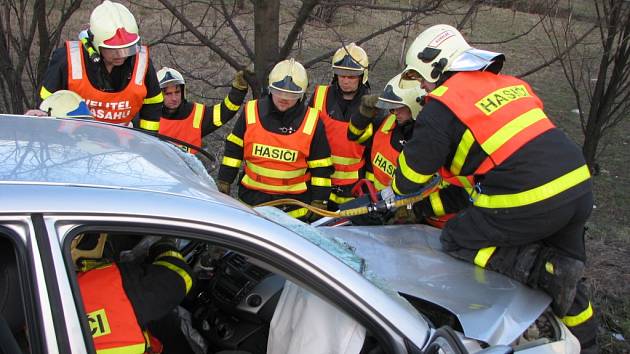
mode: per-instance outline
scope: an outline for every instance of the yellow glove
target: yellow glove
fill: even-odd
[[[230,194],[231,184],[225,181],[219,180],[217,180],[216,185],[217,183],[217,187],[220,192],[229,196]]]
[[[238,90],[243,91],[247,91],[248,87],[248,84],[245,78],[246,75],[253,75],[252,71],[246,70],[241,70],[237,71],[232,82],[232,86]]]
[[[312,206],[320,209],[327,210],[327,201],[318,200],[314,200],[309,204]],[[322,216],[316,213],[309,210],[309,213],[306,218],[309,222],[312,222],[317,220],[321,218]]]
[[[361,103],[359,108],[359,112],[364,116],[370,118],[374,118],[377,114],[379,109],[375,106],[378,101],[378,95],[365,95],[361,97]]]

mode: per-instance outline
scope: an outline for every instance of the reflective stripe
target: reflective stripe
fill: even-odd
[[[146,46],[140,46],[140,51],[139,51],[136,59],[138,62],[136,67],[135,80],[135,85],[143,85],[148,65],[148,50]]]
[[[179,259],[185,262],[185,260],[181,254],[179,252],[175,251],[166,251],[157,256],[155,259],[159,259],[165,257],[171,257]]]
[[[52,92],[48,91],[43,85],[40,90],[40,97],[42,100],[45,99],[51,95],[52,95]]]
[[[307,187],[305,182],[301,182],[297,184],[291,185],[287,185],[279,186],[267,184],[255,181],[256,180],[251,179],[248,175],[244,175],[241,183],[247,186],[255,187],[259,189],[267,190],[277,192],[295,192],[306,191]]]
[[[249,161],[246,161],[246,165],[250,170],[259,175],[267,177],[286,179],[294,178],[304,176],[307,170],[306,168],[299,169],[287,171],[266,168],[255,164]]]
[[[476,257],[475,255],[474,264],[475,264],[480,267],[485,268],[487,264],[487,263],[497,248],[493,246],[492,247],[488,247],[478,250]]]
[[[356,127],[351,123],[353,122],[349,122],[348,128],[351,133],[357,136],[358,136],[362,135],[365,130],[366,129],[360,129]]]
[[[143,99],[143,104],[151,104],[162,103],[163,101],[163,95],[160,91],[160,93],[152,97]]]
[[[97,354],[140,354],[145,353],[145,350],[146,344],[144,343],[140,344],[137,344],[124,347],[101,349],[96,351]]]
[[[82,80],[83,76],[82,75],[82,69],[83,65],[82,61],[81,52],[82,49],[80,45],[80,42],[76,41],[68,41],[70,57],[71,78],[74,80]]]
[[[236,111],[241,107],[231,102],[228,96],[226,96],[223,102],[228,110],[232,111]]]
[[[320,111],[323,111],[324,100],[325,100],[328,88],[328,86],[318,86],[317,90],[315,92],[315,97],[314,108],[315,108]]]
[[[396,180],[395,176],[392,180],[391,186],[393,191],[398,195],[402,195],[403,193],[402,194],[397,186]]]
[[[358,163],[361,161],[361,158],[354,158],[344,157],[332,155],[331,157],[334,164],[345,165],[350,165]]]
[[[246,116],[246,120],[247,124],[255,124],[256,122],[256,102],[257,101],[254,100],[247,102],[245,110]]]
[[[304,127],[303,132],[308,135],[312,135],[314,128],[315,128],[319,113],[318,111],[309,107],[308,112],[306,117],[306,121]]]
[[[583,311],[576,315],[570,316],[565,316],[560,320],[568,327],[575,327],[589,320],[593,316],[594,312],[591,304],[589,301],[588,307]]]
[[[158,131],[159,129],[160,124],[159,121],[152,121],[141,119],[140,120],[140,125],[139,123],[140,128],[147,130],[154,131]]]
[[[171,263],[164,261],[157,261],[152,263],[155,265],[160,265],[165,267],[173,271],[179,275],[185,283],[186,293],[187,295],[192,286],[192,279],[190,276],[190,274],[181,268]]]
[[[231,142],[241,147],[243,147],[243,140],[234,134],[232,133],[230,133],[226,139],[226,140]]]
[[[223,125],[221,118],[221,105],[219,104],[215,104],[213,107],[213,122],[214,126],[219,127]]]
[[[370,173],[372,179],[370,179],[370,175],[369,177],[367,171],[366,174],[366,178],[368,178],[373,184],[378,191],[382,190],[388,187],[388,186],[383,184],[375,178],[373,174]]]
[[[335,170],[331,176],[331,178],[338,179],[358,179],[358,171],[341,171]]]
[[[339,205],[350,201],[354,199],[353,197],[342,197],[337,195],[333,192],[331,192],[329,199]]]
[[[357,141],[357,143],[361,144],[362,143],[369,139],[373,134],[373,125],[370,123],[363,134],[359,138]]]
[[[439,191],[435,192],[434,192],[429,195],[429,200],[433,211],[436,217],[437,216],[442,216],[446,214],[445,211],[442,201],[439,195]]]
[[[376,180],[374,175],[373,172],[367,171],[365,173],[366,179],[367,179],[373,182]]]
[[[459,175],[464,164],[467,156],[472,145],[474,144],[475,140],[470,130],[466,129],[458,146],[450,167],[450,171],[455,175]]]
[[[431,95],[439,97],[443,95],[447,92],[448,88],[449,87],[444,86],[440,86],[431,91]]]
[[[528,127],[541,120],[547,118],[545,113],[539,108],[535,108],[519,116],[508,123],[496,132],[484,142],[481,146],[486,153],[491,154],[498,150],[501,146],[510,141],[510,139]]]
[[[224,165],[229,167],[240,168],[241,164],[242,164],[242,160],[237,159],[225,156],[224,156],[222,160],[222,165]]]
[[[299,218],[304,216],[308,214],[308,209],[303,207],[304,208],[301,208],[286,212],[288,215],[294,218]]]
[[[330,178],[315,177],[311,177],[311,185],[316,186],[328,187],[332,186]]]
[[[203,119],[204,107],[203,105],[199,103],[195,103],[195,111],[193,119],[193,126],[195,129],[199,129],[201,125],[202,119]]]
[[[576,169],[541,186],[529,190],[514,194],[494,195],[489,195],[479,194],[475,192],[471,195],[475,206],[487,208],[505,208],[523,206],[538,202],[554,196],[590,178],[590,173],[586,164]]]
[[[400,153],[398,163],[398,167],[401,171],[403,176],[408,180],[417,184],[422,184],[426,182],[432,178],[432,175],[424,175],[416,172],[407,164],[404,152]]]
[[[327,167],[332,166],[333,162],[331,157],[326,157],[326,158],[315,160],[307,161],[308,167],[311,168]]]
[[[386,134],[390,132],[391,131],[393,126],[396,121],[396,115],[392,114],[390,114],[386,119],[385,123],[381,126],[381,132],[386,133]]]

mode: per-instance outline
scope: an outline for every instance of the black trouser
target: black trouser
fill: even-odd
[[[488,247],[497,247],[486,265],[487,268],[518,279],[515,275],[519,264],[519,257],[528,245],[539,243],[544,247],[551,247],[565,255],[582,261],[586,260],[584,241],[584,226],[592,210],[593,200],[592,192],[590,192],[580,197],[556,207],[548,208],[544,207],[544,201],[531,208],[489,209],[470,207],[464,210],[447,222],[440,237],[444,250],[453,256],[473,263],[479,250]],[[597,324],[594,315],[588,316],[590,306],[584,286],[580,284],[577,289],[577,295],[567,315],[562,319],[581,343],[585,352],[596,345],[594,337],[597,332]]]

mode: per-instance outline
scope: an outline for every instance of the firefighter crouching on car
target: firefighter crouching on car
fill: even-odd
[[[235,116],[247,93],[248,85],[244,77],[246,71],[238,71],[233,80],[231,89],[223,101],[211,107],[207,107],[200,103],[187,102],[186,98],[185,83],[183,76],[175,69],[164,67],[157,72],[158,79],[164,98],[159,133],[186,142],[195,146],[202,147],[202,138],[218,129]],[[194,149],[188,148],[188,152],[195,153]]]
[[[309,105],[319,110],[324,124],[331,151],[334,170],[332,177],[332,183],[333,187],[330,196],[329,210],[337,210],[339,205],[352,200],[351,190],[357,181],[363,177],[365,164],[364,153],[365,147],[359,143],[368,138],[351,141],[346,137],[351,116],[358,111],[362,96],[369,93],[368,74],[368,57],[365,51],[354,43],[350,43],[336,51],[332,59],[333,78],[330,85],[317,85]]]
[[[403,89],[399,86],[401,75],[399,74],[389,81],[380,95],[363,95],[358,113],[352,116],[347,134],[349,140],[356,141],[372,133],[372,136],[361,144],[366,145],[366,155],[369,159],[366,165],[366,178],[372,182],[378,191],[385,189],[390,184],[397,166],[398,157],[405,144],[412,136],[414,122],[421,109],[421,103],[426,93],[416,81],[405,81],[406,85]],[[403,222],[416,222],[425,219],[438,221],[467,206],[468,198],[464,189],[446,184],[441,190],[433,193],[427,198],[413,205],[413,212],[407,208],[399,208],[390,222],[398,223]],[[375,128],[368,131],[370,124]]]
[[[40,98],[44,99],[57,90],[66,89],[74,91],[84,98],[93,115],[95,120],[120,124],[128,124],[139,114],[139,127],[149,132],[158,132],[161,112],[162,95],[147,47],[139,44],[140,39],[135,19],[128,9],[121,4],[111,2],[106,0],[95,8],[90,17],[90,27],[85,38],[80,41],[67,41],[64,47],[58,49],[53,53],[40,90]]]
[[[83,304],[94,343],[97,352],[126,353],[160,353],[163,349],[161,343],[146,330],[149,324],[162,318],[179,305],[193,285],[191,270],[176,247],[173,239],[163,238],[151,246],[143,265],[136,262],[117,263],[102,257],[108,235],[103,233],[97,234],[80,234],[71,242],[71,256],[79,272],[77,277]]]
[[[583,353],[596,351],[596,322],[581,279],[586,258],[584,239],[584,225],[592,210],[593,200],[590,173],[579,148],[560,130],[556,128],[543,111],[542,102],[526,82],[511,76],[498,74],[505,58],[502,54],[471,48],[456,28],[446,25],[436,25],[427,29],[416,38],[407,52],[403,80],[417,80],[429,94],[422,111],[416,121],[412,138],[403,148],[392,184],[393,191],[398,195],[414,192],[437,172],[450,183],[468,188],[472,204],[447,222],[440,236],[443,249],[453,256],[506,275],[532,287],[542,289],[552,297],[552,308],[581,342]]]
[[[330,192],[332,167],[330,150],[319,111],[306,105],[304,97],[308,84],[307,73],[303,66],[292,58],[277,63],[269,75],[269,94],[258,100],[247,101],[243,113],[236,122],[232,132],[227,138],[224,155],[218,176],[218,189],[226,194],[230,194],[230,185],[235,178],[241,165],[244,161],[244,170],[240,179],[239,198],[250,206],[279,199],[288,198],[296,199],[319,208],[325,209]],[[310,219],[311,213],[305,208],[288,207],[285,211],[291,216],[305,220]]]

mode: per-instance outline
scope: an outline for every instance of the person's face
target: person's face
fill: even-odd
[[[338,79],[339,86],[342,92],[347,93],[352,93],[357,91],[361,80],[362,76],[351,76],[337,75]]]
[[[272,100],[275,106],[280,112],[284,112],[290,109],[296,105],[299,100],[299,98],[292,99],[280,97],[280,95],[272,94],[271,93]]]
[[[435,83],[432,83],[425,80],[424,79],[417,71],[413,70],[408,70],[410,71],[405,72],[403,76],[404,81],[405,80],[414,80],[419,82],[422,89],[429,93],[434,90],[437,86]]]
[[[123,64],[128,56],[130,50],[126,49],[116,49],[100,47],[100,55],[103,61],[106,66],[119,66]]]
[[[182,102],[182,89],[180,85],[171,85],[173,86],[168,86],[162,89],[164,100],[163,104],[167,109],[174,110],[178,108]]]
[[[412,119],[410,110],[407,106],[403,106],[395,109],[391,109],[389,113],[395,114],[398,125],[403,125],[408,122]]]

